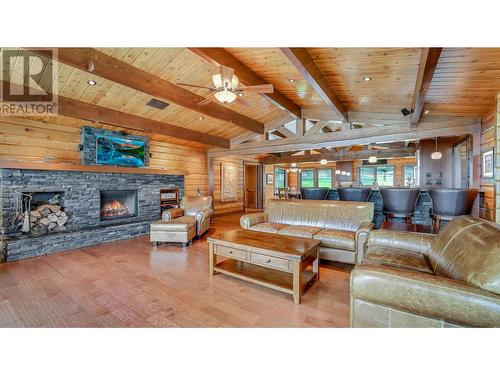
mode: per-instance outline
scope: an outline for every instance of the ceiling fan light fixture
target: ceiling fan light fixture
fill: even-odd
[[[212,76],[212,81],[215,87],[218,88],[222,88],[226,87],[222,81],[222,77],[220,73],[219,73]],[[237,89],[237,88],[239,84],[239,80],[236,75],[233,75],[231,81],[229,85],[229,89],[230,88],[233,90]]]
[[[320,159],[320,164],[323,165],[327,165],[328,162],[327,159],[322,159],[321,161]]]
[[[226,90],[222,90],[215,93],[215,97],[218,101],[223,103],[226,104],[232,103],[237,97],[237,96],[234,92]]]
[[[369,157],[368,160],[369,163],[376,163],[378,159],[376,156],[373,155]]]

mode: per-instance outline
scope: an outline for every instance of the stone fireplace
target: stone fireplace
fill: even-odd
[[[138,190],[100,190],[100,221],[106,221],[134,217],[138,216]]]
[[[131,238],[149,234],[149,224],[160,217],[160,188],[179,187],[181,198],[184,191],[184,175],[128,173],[40,170],[0,169],[0,260],[11,261],[118,240]],[[20,193],[33,194],[32,209],[39,212],[32,215],[31,229],[37,227],[36,232],[22,233],[22,225],[25,221],[23,210],[19,215],[19,203]],[[38,220],[42,220],[43,227],[39,227]]]

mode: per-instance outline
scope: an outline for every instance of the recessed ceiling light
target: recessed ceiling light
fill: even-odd
[[[370,81],[373,79],[371,78],[372,77],[366,76],[362,79],[365,81]]]
[[[239,92],[239,94],[238,94],[241,98],[242,96],[243,98],[244,94],[243,92]]]
[[[92,86],[96,85],[97,84],[96,81],[92,80],[88,80],[87,83]]]
[[[295,81],[295,79],[291,78],[290,78],[287,80],[291,83],[294,83]]]
[[[425,110],[424,113],[425,114],[429,114],[430,111],[429,110]]]
[[[200,120],[203,120],[203,118],[204,117],[200,116],[199,115],[198,120],[202,121]]]

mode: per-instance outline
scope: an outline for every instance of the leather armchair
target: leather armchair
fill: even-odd
[[[165,210],[162,215],[162,220],[167,222],[183,216],[194,217],[196,221],[196,236],[201,237],[209,228],[210,221],[213,215],[213,210],[212,206],[213,202],[212,197],[208,196],[201,196],[197,197],[184,197],[181,201],[180,208],[176,208]]]
[[[453,220],[437,235],[381,230],[370,232],[365,256],[363,262],[355,267],[351,275],[351,327],[451,327],[455,326],[500,327],[500,230],[494,226],[469,216],[462,216]]]

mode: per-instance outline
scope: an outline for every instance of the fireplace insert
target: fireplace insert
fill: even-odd
[[[100,193],[100,217],[101,221],[120,219],[138,216],[138,194],[137,190],[102,190]]]

